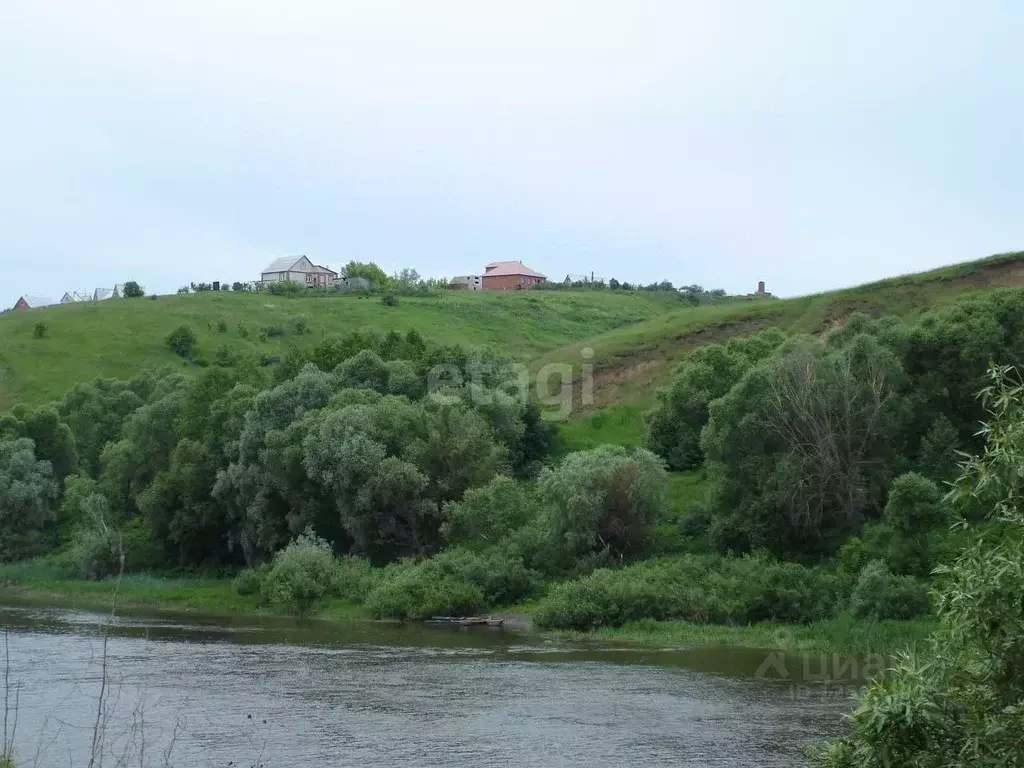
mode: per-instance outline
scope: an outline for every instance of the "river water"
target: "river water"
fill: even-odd
[[[18,692],[17,766],[87,766],[98,719],[105,767],[119,764],[187,768],[211,766],[416,766],[566,766],[622,768],[630,766],[800,766],[803,743],[842,733],[854,687],[825,682],[820,672],[828,668],[856,672],[856,664],[746,650],[711,649],[630,651],[553,642],[507,631],[399,627],[366,622],[346,624],[281,620],[183,619],[158,614],[116,619],[103,639],[104,616],[61,609],[0,607],[0,627],[8,628],[11,700]],[[103,713],[97,718],[101,685],[106,678]]]

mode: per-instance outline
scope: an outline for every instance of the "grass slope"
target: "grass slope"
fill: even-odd
[[[398,307],[385,307],[378,298],[338,295],[289,298],[266,295],[222,292],[58,306],[0,316],[0,411],[18,402],[34,405],[60,398],[74,384],[100,376],[128,378],[148,367],[164,364],[182,365],[163,343],[168,333],[181,324],[190,325],[199,337],[200,354],[211,358],[218,346],[227,342],[238,349],[265,354],[283,354],[290,345],[311,346],[326,335],[364,329],[405,331],[414,328],[427,338],[442,343],[487,344],[524,361],[571,341],[650,319],[678,307],[678,299],[672,294],[605,292],[539,292],[449,293],[442,297],[402,297]],[[307,315],[311,332],[296,337],[289,321],[297,315]],[[284,328],[286,335],[259,342],[257,330],[270,325]],[[33,338],[36,323],[47,325],[46,338]],[[226,320],[227,332],[216,332],[218,318]],[[248,339],[241,338],[239,324],[248,327]]]
[[[588,405],[577,402],[572,421],[561,426],[562,445],[575,451],[605,443],[639,445],[643,434],[643,414],[654,401],[657,390],[666,381],[675,365],[697,347],[769,328],[820,335],[843,325],[852,312],[861,312],[875,316],[892,314],[912,321],[926,311],[971,295],[1006,287],[1024,286],[1024,253],[1012,253],[838,291],[784,300],[742,301],[673,310],[632,325],[606,331],[546,353],[535,360],[534,365],[581,360],[586,348],[594,365],[593,402]]]
[[[263,354],[283,354],[289,345],[310,346],[327,334],[370,328],[383,332],[416,328],[426,337],[442,343],[488,344],[537,368],[546,363],[591,361],[595,366],[593,404],[573,410],[576,418],[617,403],[625,409],[608,415],[597,430],[567,426],[567,440],[580,446],[597,442],[635,442],[641,428],[639,418],[674,365],[695,347],[769,327],[818,334],[842,325],[851,313],[893,314],[912,319],[927,310],[974,292],[1024,284],[1024,253],[1012,253],[833,292],[785,300],[739,301],[683,309],[673,294],[581,291],[577,292],[451,292],[442,297],[402,298],[398,307],[384,307],[378,299],[339,295],[291,299],[260,294],[210,293],[54,307],[0,316],[0,411],[18,402],[37,404],[56,399],[77,382],[100,376],[129,377],[153,365],[179,362],[164,345],[164,337],[179,324],[190,324],[199,336],[201,353],[209,358],[222,343]],[[311,334],[294,336],[289,319],[300,314],[309,316]],[[255,334],[261,326],[281,326],[287,335],[259,343]],[[32,338],[36,322],[48,325],[47,339]],[[229,323],[226,334],[213,330],[221,316]],[[250,329],[249,340],[239,338],[240,322]]]

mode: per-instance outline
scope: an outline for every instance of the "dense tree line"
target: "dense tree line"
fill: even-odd
[[[230,368],[208,368],[191,378],[171,369],[152,371],[128,381],[99,379],[77,385],[56,406],[32,410],[20,406],[0,416],[0,559],[32,557],[58,548],[69,551],[86,575],[102,575],[117,559],[111,550],[125,543],[127,560],[142,567],[259,564],[308,528],[332,542],[335,553],[355,552],[379,562],[434,553],[441,544],[442,507],[498,476],[535,477],[551,448],[552,432],[535,407],[506,391],[511,362],[486,350],[431,345],[413,331],[406,334],[353,333],[327,339],[307,351],[295,352],[271,369],[246,360]],[[427,392],[428,372],[438,366],[458,374],[434,392]]]
[[[710,548],[725,553],[766,551],[782,557],[815,562],[835,554],[854,536],[864,546],[896,530],[906,538],[914,526],[945,527],[945,521],[929,513],[909,524],[886,519],[887,502],[911,493],[928,500],[958,473],[959,453],[979,450],[977,427],[984,414],[976,396],[991,360],[1014,365],[1024,362],[1024,293],[1008,289],[927,313],[914,325],[892,317],[874,319],[857,313],[825,339],[798,335],[785,338],[774,330],[699,349],[680,365],[648,418],[647,444],[674,469],[707,471],[711,489],[704,503],[693,507],[683,526]],[[928,573],[926,564],[900,564],[900,572]],[[918,480],[901,479],[907,472],[917,473]]]

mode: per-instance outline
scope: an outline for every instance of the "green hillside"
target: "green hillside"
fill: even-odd
[[[263,294],[212,292],[147,299],[123,299],[94,304],[67,305],[0,315],[0,411],[20,402],[34,405],[59,398],[76,383],[100,376],[127,378],[150,366],[182,363],[164,344],[168,332],[185,323],[198,335],[200,354],[211,359],[219,345],[228,343],[239,350],[278,356],[292,345],[311,346],[329,334],[368,329],[380,331],[417,329],[424,337],[440,343],[487,344],[524,361],[574,340],[648,320],[678,307],[677,296],[655,293],[539,291],[527,293],[449,293],[441,297],[402,297],[397,307],[384,306],[378,297],[339,295],[292,298]],[[293,318],[300,315],[308,317],[309,332],[300,336],[293,332]],[[260,341],[260,328],[279,327],[285,334]],[[36,323],[47,325],[45,338],[34,338]],[[216,330],[221,318],[226,322],[226,332]]]
[[[337,295],[295,298],[257,294],[220,292],[60,306],[0,316],[0,411],[16,403],[38,404],[58,398],[75,383],[99,376],[129,377],[150,366],[181,363],[163,344],[168,332],[185,323],[198,334],[201,355],[211,359],[219,345],[227,343],[241,351],[280,356],[291,346],[312,346],[326,335],[360,329],[405,331],[415,327],[424,337],[441,343],[486,344],[536,367],[549,362],[580,363],[584,348],[592,350],[595,367],[594,404],[573,410],[575,418],[611,405],[620,406],[611,420],[619,432],[637,435],[637,417],[676,363],[697,346],[769,327],[819,334],[841,325],[853,311],[910,318],[969,293],[1024,284],[1024,253],[1012,253],[833,292],[784,300],[738,301],[684,308],[675,295],[650,292],[592,291],[543,291],[504,293],[449,293],[442,297],[403,297],[397,307],[385,307],[378,298]],[[300,314],[308,317],[310,333],[295,335],[291,321]],[[260,341],[259,329],[279,327],[285,334]],[[33,338],[37,322],[47,325],[46,338]],[[216,330],[220,319],[228,325],[225,333]]]
[[[822,334],[842,325],[856,311],[873,316],[894,315],[911,320],[924,312],[971,294],[984,293],[1000,287],[1024,286],[1024,252],[997,255],[924,273],[908,275],[837,291],[777,301],[745,301],[676,309],[628,326],[611,329],[544,354],[535,361],[536,367],[551,362],[580,360],[583,349],[590,348],[595,366],[594,402],[590,410],[617,404],[649,404],[659,384],[667,377],[674,365],[696,347],[772,327],[791,332]]]

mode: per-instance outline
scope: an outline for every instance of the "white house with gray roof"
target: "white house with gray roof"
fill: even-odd
[[[275,260],[262,271],[261,282],[265,284],[281,282],[293,282],[309,286],[327,287],[338,278],[338,273],[326,267],[314,264],[305,255],[284,257]]]

